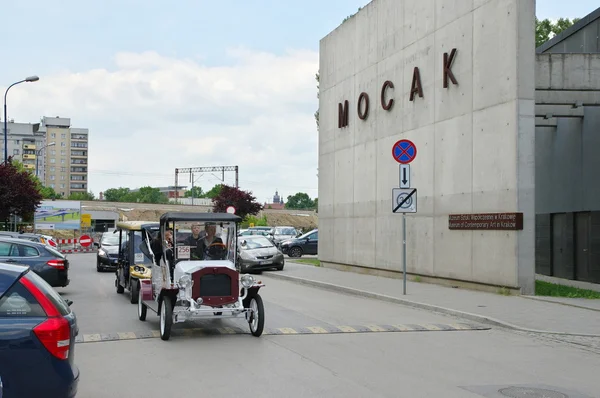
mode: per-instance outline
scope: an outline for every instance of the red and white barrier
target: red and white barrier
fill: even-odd
[[[75,253],[90,253],[98,251],[93,245],[93,239],[88,235],[83,235],[77,239],[58,239],[56,240],[59,246],[58,251],[64,254]],[[63,247],[64,245],[68,245],[72,247],[67,248]]]

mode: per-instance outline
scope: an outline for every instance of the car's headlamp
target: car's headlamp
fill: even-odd
[[[105,251],[103,249],[99,249],[98,251],[98,255],[102,256],[106,256],[107,255]]]
[[[246,288],[250,288],[254,283],[254,279],[251,275],[247,274],[244,274],[241,278],[241,282],[243,287]]]
[[[144,267],[138,266],[134,266],[134,271],[139,273],[143,273],[142,274],[146,272],[146,269]]]
[[[188,274],[184,274],[184,275],[180,277],[178,283],[180,287],[185,289],[191,286],[193,282],[190,275]]]

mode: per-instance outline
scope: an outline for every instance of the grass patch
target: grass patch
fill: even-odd
[[[422,280],[421,276],[418,275],[414,277],[413,280],[413,281],[418,283],[422,281]]]
[[[497,292],[498,294],[506,296],[510,296],[511,294],[510,289],[509,289],[505,287],[501,287]]]
[[[536,285],[535,294],[538,296],[545,296],[558,297],[575,298],[600,299],[600,292],[584,289],[577,288],[568,286],[555,284],[538,280],[536,280]]]
[[[316,259],[295,259],[292,261],[296,262],[313,265],[317,267],[320,267],[320,260]]]

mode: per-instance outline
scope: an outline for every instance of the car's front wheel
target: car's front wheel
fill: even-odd
[[[165,295],[162,300],[160,316],[160,335],[161,339],[165,341],[169,339],[170,337],[173,320],[173,307],[171,303],[171,298]]]
[[[289,251],[289,257],[294,257],[294,258],[298,257],[298,258],[302,256],[303,252],[301,248],[296,246],[297,247],[292,247]]]
[[[265,319],[264,306],[261,296],[257,292],[251,299],[248,307],[252,310],[252,314],[249,320],[249,324],[250,330],[253,336],[257,337],[261,336],[263,332]]]

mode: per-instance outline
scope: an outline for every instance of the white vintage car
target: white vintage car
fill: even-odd
[[[262,333],[264,326],[264,305],[258,290],[265,285],[248,274],[241,274],[236,270],[237,242],[237,228],[241,218],[233,214],[225,213],[196,213],[170,212],[162,215],[160,219],[160,231],[155,239],[148,235],[144,236],[141,249],[147,255],[152,257],[155,263],[151,279],[141,281],[138,304],[138,316],[140,320],[145,321],[148,307],[160,317],[160,335],[163,340],[169,340],[173,323],[185,322],[192,319],[246,317],[252,335],[259,337]],[[192,234],[182,241],[177,239],[177,230],[191,230]]]

